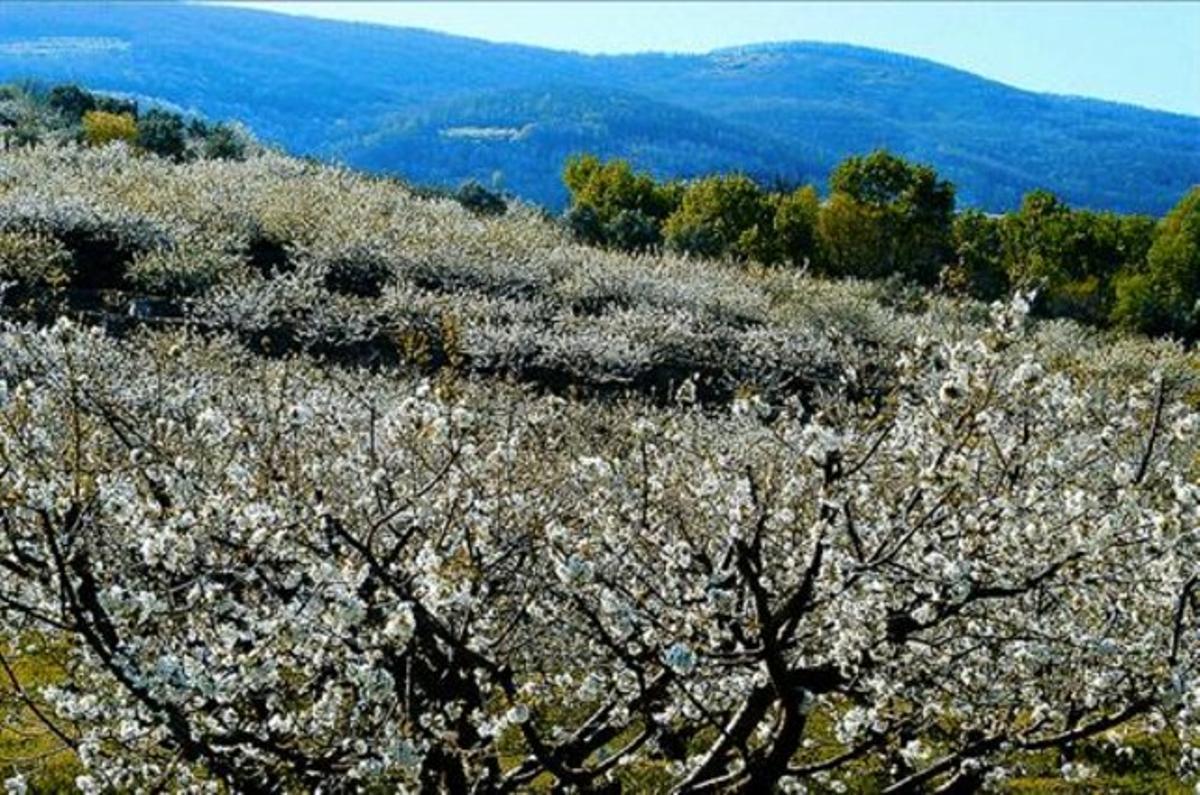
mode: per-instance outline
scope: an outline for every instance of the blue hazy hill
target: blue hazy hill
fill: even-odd
[[[0,3],[0,79],[75,80],[94,89],[128,93],[218,118],[239,118],[261,136],[298,153],[337,158],[353,165],[397,173],[415,181],[455,184],[469,178],[498,183],[527,198],[558,207],[565,197],[558,176],[564,156],[582,150],[625,157],[663,177],[741,169],[763,180],[821,181],[840,158],[881,146],[934,165],[958,186],[961,203],[997,210],[1012,208],[1029,189],[1045,186],[1078,206],[1161,214],[1191,185],[1200,182],[1200,118],[1087,99],[1030,93],[922,59],[845,45],[792,43],[735,48],[699,55],[590,56],[523,46],[498,44],[418,30],[336,22],[230,8],[179,4]]]

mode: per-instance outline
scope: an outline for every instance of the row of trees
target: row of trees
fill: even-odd
[[[188,117],[170,110],[155,108],[140,111],[137,102],[131,99],[93,93],[72,83],[46,89],[35,85],[0,85],[0,127],[8,131],[7,140],[16,145],[34,145],[48,139],[71,140],[96,146],[119,140],[150,153],[179,162],[195,158],[242,159],[253,141],[248,133],[237,126],[223,123],[212,124],[198,117]]]
[[[1000,297],[1013,288],[1039,287],[1039,297],[1035,307],[1042,315],[1069,317],[1100,326],[1112,326],[1154,334],[1168,334],[1191,340],[1200,336],[1200,185],[1189,191],[1164,219],[1073,209],[1049,192],[1038,190],[1027,194],[1017,212],[992,217],[970,209],[954,216],[952,262],[943,270],[944,286],[985,300]]]
[[[572,199],[566,218],[577,239],[591,244],[633,251],[663,248],[694,256],[804,267],[828,277],[882,278],[892,276],[984,300],[995,300],[1015,289],[1039,289],[1035,310],[1046,316],[1070,317],[1089,323],[1192,338],[1200,335],[1200,188],[1193,189],[1165,219],[1073,209],[1048,191],[1029,192],[1017,211],[997,216],[974,210],[955,211],[955,188],[930,168],[881,151],[845,159],[829,177],[829,195],[823,201],[813,186],[768,191],[743,174],[709,176],[688,182],[660,181],[619,159],[604,162],[588,154],[569,159],[563,177]]]
[[[563,176],[572,198],[567,220],[579,240],[627,250],[643,250],[662,246],[688,255],[805,266],[830,275],[871,277],[897,273],[923,283],[934,283],[952,247],[954,190],[928,167],[910,164],[884,152],[849,159],[831,177],[832,196],[824,204],[813,186],[777,191],[766,190],[744,174],[715,175],[688,182],[658,182],[646,173],[635,173],[625,160],[602,162],[588,154],[568,160]]]

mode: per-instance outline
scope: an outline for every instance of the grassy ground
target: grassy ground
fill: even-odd
[[[1114,795],[1193,795],[1193,785],[1180,780],[1174,771],[1180,747],[1169,730],[1150,733],[1132,725],[1116,733],[1077,745],[1072,762],[1091,771],[1086,778],[1067,780],[1063,774],[1063,760],[1057,750],[1000,761],[1013,775],[996,791],[1010,795],[1090,795],[1094,793],[1110,793]],[[615,769],[623,792],[638,795],[653,795],[669,791],[675,780],[664,761],[638,761]],[[814,795],[872,795],[887,786],[891,780],[879,766],[863,760],[846,769],[852,776],[844,788],[836,788],[809,781],[807,790]],[[834,717],[818,710],[809,717],[808,732],[812,744],[798,762],[811,762],[837,755],[842,750],[834,736]],[[518,732],[510,727],[503,736],[501,746],[505,768],[518,764],[526,752]],[[529,792],[548,793],[554,791],[552,777],[544,776],[529,784]],[[621,747],[638,733],[632,730],[610,743],[613,748]],[[712,737],[697,737],[692,753],[703,748]],[[540,710],[555,712],[553,707],[542,703]],[[591,708],[579,710],[579,718]]]
[[[1054,795],[1082,795],[1086,793],[1162,793],[1166,795],[1189,795],[1195,791],[1192,786],[1180,780],[1174,772],[1178,746],[1167,732],[1155,734],[1134,734],[1124,739],[1128,753],[1118,754],[1113,746],[1100,741],[1084,744],[1078,750],[1076,761],[1092,769],[1096,776],[1080,781],[1066,781],[1062,776],[1057,754],[1045,754],[1028,765],[1031,774],[1011,782],[1007,790],[1014,795],[1031,795],[1036,792]]]
[[[77,757],[37,717],[24,698],[30,698],[39,709],[41,705],[40,691],[44,686],[63,681],[65,675],[62,650],[40,638],[27,637],[18,642],[0,643],[0,654],[9,668],[0,665],[0,781],[18,773],[26,775],[30,793],[57,793],[74,791],[73,780],[80,771]],[[20,685],[20,692],[13,682],[13,676]]]
[[[1179,780],[1173,772],[1177,747],[1168,733],[1133,733],[1123,739],[1127,752],[1118,753],[1114,744],[1101,740],[1079,746],[1075,759],[1095,772],[1093,776],[1083,781],[1064,781],[1057,752],[1022,759],[1024,775],[1010,780],[1003,790],[1014,795],[1083,795],[1087,793],[1163,793],[1167,795],[1189,795],[1193,787]],[[30,793],[62,793],[74,791],[73,780],[80,770],[76,756],[36,718],[0,665],[0,781],[19,771],[26,776]],[[21,643],[0,644],[0,651],[27,695],[40,704],[39,688],[65,679],[62,650],[40,639],[26,639]],[[621,767],[619,774],[624,790],[633,793],[658,793],[669,787],[672,779],[662,764],[647,763]],[[865,794],[879,790],[881,780],[864,768],[861,778],[848,791]],[[520,758],[519,741],[515,737],[509,762],[514,763]],[[827,720],[813,722],[814,734],[821,735]],[[535,781],[531,789],[537,791],[540,783]]]

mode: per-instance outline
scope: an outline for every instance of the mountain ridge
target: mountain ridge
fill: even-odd
[[[1087,97],[1046,94],[1015,87],[918,56],[832,42],[783,41],[719,48],[706,53],[585,54],[370,23],[334,21],[248,9],[186,3],[116,5],[8,3],[0,6],[0,79],[76,80],[93,88],[150,96],[218,118],[239,118],[264,138],[291,150],[421,180],[454,184],[473,177],[555,208],[566,200],[557,175],[564,157],[583,148],[629,159],[660,177],[687,177],[717,170],[741,170],[763,180],[821,181],[844,156],[882,147],[931,164],[958,186],[962,205],[1009,210],[1031,188],[1046,187],[1077,206],[1161,214],[1200,176],[1200,118]],[[532,125],[532,135],[450,140],[429,124],[436,117],[446,129]],[[128,46],[101,51],[24,47],[32,40],[73,38],[119,40]]]

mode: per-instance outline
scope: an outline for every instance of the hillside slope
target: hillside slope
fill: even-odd
[[[1099,334],[1069,323],[1030,321],[1024,300],[989,307],[881,282],[821,281],[799,271],[584,248],[526,204],[491,217],[387,179],[273,153],[176,163],[116,144],[106,147],[20,146],[0,153],[0,668],[0,766],[9,792],[98,791],[97,780],[191,791],[214,780],[229,791],[262,792],[295,780],[297,791],[525,791],[575,782],[626,792],[776,792],[779,779],[849,791],[976,790],[946,754],[969,758],[1004,793],[1106,791],[1184,793],[1196,784],[1171,726],[1196,732],[1189,701],[1200,659],[1190,598],[1200,569],[1196,354],[1168,341]],[[756,737],[748,749],[730,748],[713,723]],[[1083,775],[1060,762],[1065,746],[1087,763]],[[759,765],[758,747],[788,765]],[[898,766],[896,747],[922,768]],[[776,715],[804,715],[793,731]]]
[[[1049,187],[1074,204],[1124,211],[1163,213],[1200,174],[1200,119],[1103,102],[1025,92],[921,59],[848,46],[804,43],[741,48],[700,55],[589,56],[486,42],[408,29],[341,23],[234,9],[174,4],[105,5],[8,3],[0,7],[0,76],[77,80],[98,89],[133,93],[215,116],[245,119],[259,135],[297,151],[406,175],[415,180],[454,183],[467,178],[496,181],[527,198],[559,207],[565,198],[556,176],[564,154],[582,148],[628,157],[663,177],[739,168],[762,178],[821,180],[843,156],[880,146],[930,162],[959,186],[962,201],[996,211],[1011,207],[1032,187]]]

